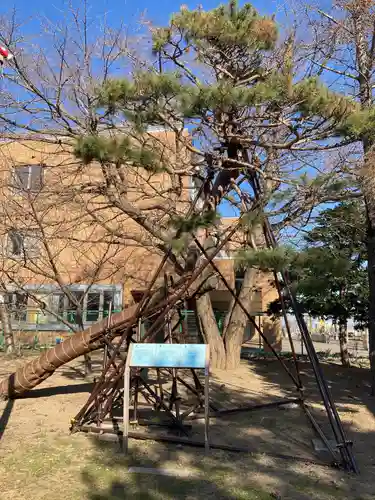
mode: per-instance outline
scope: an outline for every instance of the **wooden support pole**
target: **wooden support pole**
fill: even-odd
[[[129,418],[130,396],[130,362],[132,349],[132,345],[130,345],[124,372],[124,383],[123,406],[123,451],[126,455],[128,452],[128,446],[129,424]]]
[[[204,407],[205,421],[205,451],[208,452],[210,447],[209,442],[209,374],[210,358],[210,354],[209,345],[207,345],[206,349],[206,353],[205,376],[205,403]]]

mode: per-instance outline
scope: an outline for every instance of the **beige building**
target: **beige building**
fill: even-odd
[[[71,331],[70,325],[77,326],[77,303],[81,303],[83,326],[87,326],[107,316],[110,309],[117,311],[136,301],[146,287],[163,254],[158,232],[165,234],[170,230],[167,221],[172,211],[183,215],[187,210],[195,191],[191,175],[183,176],[176,197],[176,180],[170,172],[150,173],[142,169],[129,169],[126,173],[126,181],[117,182],[115,190],[108,189],[106,173],[96,164],[84,166],[72,157],[71,147],[25,140],[24,142],[4,142],[0,144],[0,198],[2,217],[0,228],[2,244],[1,249],[0,285],[8,304],[13,328],[21,339],[30,339],[38,335],[42,342]],[[173,157],[181,170],[183,164],[189,174],[189,158],[176,149],[176,142],[172,132],[158,131],[152,133],[153,148],[160,147],[170,163]],[[268,276],[261,274],[250,313],[260,322],[269,302],[275,298],[275,291]],[[230,246],[215,259],[232,286],[240,286],[242,277],[236,274]],[[212,303],[220,327],[231,298],[230,294],[223,286],[211,292]],[[144,229],[134,220],[145,215],[151,224],[149,230]],[[195,330],[194,314],[187,311],[186,320],[189,330]],[[223,217],[222,227],[233,224],[234,219]],[[245,334],[245,339],[254,336],[250,324]],[[138,211],[129,217],[129,206]],[[174,267],[170,263],[167,267],[171,273]],[[103,194],[103,186],[108,190]]]

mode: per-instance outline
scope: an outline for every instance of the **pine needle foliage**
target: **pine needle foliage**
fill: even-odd
[[[172,216],[170,224],[180,233],[192,233],[199,228],[208,228],[218,222],[219,216],[216,211],[207,211],[200,214],[193,214],[188,218],[184,216]]]
[[[206,11],[202,9],[192,10],[184,9],[171,17],[170,27],[155,30],[153,38],[153,47],[155,51],[159,51],[172,41],[174,32],[178,31],[184,38],[187,44],[193,42],[205,46],[214,46],[218,49],[229,46],[246,50],[270,50],[277,40],[278,32],[276,24],[271,18],[260,16],[251,4],[247,3],[240,9],[236,1],[226,5],[222,5],[210,11]]]
[[[325,210],[317,217],[315,227],[308,232],[305,237],[305,248],[296,255],[292,265],[289,270],[292,280],[292,287],[296,294],[303,311],[314,317],[331,318],[341,322],[345,322],[352,317],[356,323],[363,326],[367,321],[369,292],[367,274],[366,231],[365,211],[362,201],[355,200],[338,204],[336,207]],[[274,313],[281,312],[281,304],[277,301],[270,306],[270,310]]]
[[[240,7],[234,0],[211,10],[183,8],[171,17],[168,26],[153,30],[153,50],[168,62],[168,70],[161,73],[156,71],[135,71],[131,78],[109,79],[96,92],[97,111],[115,126],[120,123],[118,137],[108,137],[100,134],[79,138],[74,153],[86,164],[95,161],[143,168],[151,172],[172,171],[176,166],[176,161],[169,170],[164,162],[168,161],[156,148],[133,138],[145,134],[150,125],[161,124],[169,130],[182,130],[191,124],[198,133],[198,139],[205,142],[211,156],[217,156],[216,150],[224,151],[213,176],[217,179],[226,167],[225,154],[236,143],[234,157],[241,159],[240,148],[258,148],[263,156],[272,155],[273,148],[281,150],[283,142],[293,144],[294,136],[304,144],[311,140],[320,141],[341,127],[351,134],[359,133],[358,107],[354,101],[332,91],[315,78],[305,78],[299,81],[293,69],[293,39],[287,39],[285,54],[281,56],[278,28],[274,18],[260,15],[253,6],[247,3]],[[290,248],[254,252],[246,249],[236,257],[241,265],[256,266],[262,269],[278,270],[283,266],[290,266],[296,257]],[[186,241],[181,235],[192,234],[196,229],[213,225],[218,217],[215,211],[189,217],[173,216],[169,224],[177,233],[175,245],[181,248]],[[312,199],[317,198],[322,185],[327,186],[327,179],[322,177],[313,179],[301,176],[294,191],[303,191],[311,194]],[[242,228],[246,230],[261,222],[261,217],[251,215],[244,217]],[[201,70],[189,64],[188,59],[198,61],[202,69],[211,75],[209,79],[201,78]],[[286,189],[281,197],[293,197],[293,190]],[[342,189],[341,183],[331,186],[333,191]],[[278,203],[277,194],[271,197],[274,204]]]
[[[375,125],[375,108],[372,107],[367,109],[357,109],[347,117],[347,119],[337,128],[338,132],[354,140],[359,140],[363,139],[368,140],[373,138],[374,129]]]
[[[247,3],[240,7],[235,0],[214,9],[206,11],[201,8],[191,10],[184,8],[172,16],[168,26],[153,30],[153,49],[170,61],[169,70],[162,73],[154,71],[135,71],[132,78],[108,79],[102,87],[97,90],[97,109],[107,118],[127,123],[133,132],[144,133],[149,125],[161,124],[169,127],[177,120],[181,128],[193,120],[206,124],[217,119],[224,133],[238,118],[242,124],[242,135],[256,142],[256,137],[252,137],[257,126],[266,127],[272,123],[273,117],[279,124],[284,111],[287,119],[300,135],[304,128],[311,128],[312,133],[324,137],[314,126],[314,120],[325,119],[323,129],[331,132],[330,123],[337,127],[345,125],[352,133],[356,133],[356,104],[351,100],[331,91],[315,78],[307,78],[297,82],[293,74],[292,41],[288,40],[282,72],[279,65],[268,63],[278,52],[278,26],[272,17],[260,15],[253,6]],[[95,160],[119,162],[131,160],[143,167],[151,164],[150,151],[141,149],[131,154],[132,145],[125,139],[91,138],[79,140],[75,153],[86,162]],[[201,79],[198,71],[189,68],[181,57],[190,51],[195,59],[206,68],[220,76],[209,81]],[[220,133],[216,142],[223,142],[223,138]],[[264,127],[259,134],[263,138]]]
[[[156,152],[149,147],[136,145],[127,137],[109,139],[95,135],[82,137],[77,141],[75,149],[75,155],[82,160],[84,164],[88,164],[95,160],[104,163],[118,163],[134,165],[156,173],[164,170],[164,166]]]
[[[248,212],[243,215],[240,221],[240,227],[244,230],[250,230],[257,226],[259,227],[262,223],[264,220],[265,215],[262,211],[258,210],[253,210]]]
[[[293,87],[293,95],[294,101],[299,103],[298,107],[303,117],[314,115],[329,118],[333,118],[340,123],[350,117],[352,113],[358,109],[358,104],[347,97],[331,91],[316,78],[308,78],[298,83]]]
[[[268,249],[268,248],[256,250],[248,249],[242,249],[237,252],[235,258],[237,267],[240,268],[255,267],[263,271],[273,271],[277,272],[290,267],[296,258],[296,253],[292,248],[284,246],[280,246],[274,249]]]

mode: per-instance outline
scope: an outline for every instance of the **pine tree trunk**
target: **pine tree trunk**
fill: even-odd
[[[226,354],[226,370],[232,370],[239,367],[241,356],[241,349],[245,331],[248,321],[248,317],[238,303],[236,305],[233,298],[225,323],[224,339]],[[250,308],[253,296],[253,288],[256,280],[257,272],[254,268],[248,268],[245,273],[244,278],[239,296],[239,299],[247,311],[250,311]]]
[[[346,319],[343,319],[339,320],[339,337],[340,353],[342,365],[345,367],[350,367],[350,361],[348,349],[347,336],[347,321]]]
[[[100,337],[105,334],[107,327],[108,321],[105,319],[94,324],[82,332],[78,332],[72,335],[63,342],[46,351],[38,357],[33,359],[26,363],[15,372],[0,382],[0,398],[12,398],[19,397],[29,390],[35,387],[48,378],[54,373],[56,369],[80,356],[87,354],[101,347],[102,345]],[[111,328],[117,327],[118,335],[122,334],[124,329],[136,311],[136,305],[123,310],[123,311],[113,314],[111,318]]]
[[[200,320],[205,343],[210,344],[210,368],[225,369],[226,365],[226,354],[223,340],[220,334],[216,319],[213,310],[210,297],[208,292],[197,299],[196,304],[197,312]]]
[[[93,350],[98,348],[98,344],[90,344],[90,336],[87,330],[84,332],[78,332],[74,334],[65,341],[46,351],[41,355],[28,362],[9,377],[3,380],[0,384],[0,397],[10,398],[14,398],[21,395],[39,384],[51,376],[57,368],[70,361]]]
[[[3,330],[4,335],[5,351],[8,354],[13,353],[15,349],[13,332],[9,315],[4,299],[4,295],[0,294],[0,320]]]

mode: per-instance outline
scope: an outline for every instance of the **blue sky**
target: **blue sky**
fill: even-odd
[[[89,12],[93,27],[92,37],[95,37],[95,30],[96,20],[100,20],[103,13],[107,13],[108,24],[115,26],[121,22],[130,27],[130,31],[136,30],[139,26],[137,22],[142,14],[155,25],[166,25],[171,14],[179,10],[182,4],[194,10],[200,3],[206,11],[220,5],[218,0],[195,1],[151,0],[111,0],[88,0]],[[27,21],[22,31],[37,36],[40,25],[39,17],[45,17],[53,21],[63,20],[64,14],[67,10],[68,0],[36,0],[32,2],[24,0],[14,0],[14,3],[9,5],[9,9],[16,8],[17,18]],[[253,0],[252,4],[258,9],[261,14],[270,14],[277,13],[277,19],[282,22],[285,18],[283,12],[287,0]],[[221,211],[226,215],[235,215],[225,203]],[[82,0],[70,0],[76,8],[82,4]],[[320,5],[328,4],[328,0],[321,0]]]
[[[93,15],[100,15],[104,10],[108,12],[110,17],[115,21],[121,18],[127,24],[131,24],[135,23],[140,14],[146,11],[147,17],[156,24],[163,24],[167,22],[171,13],[178,11],[181,5],[184,4],[190,8],[194,8],[201,3],[206,10],[216,7],[220,2],[215,0],[195,1],[149,0],[139,0],[135,2],[132,0],[115,0],[111,2],[104,0],[89,0],[90,10]],[[44,15],[50,18],[55,19],[61,16],[64,10],[63,8],[65,4],[63,0],[33,0],[32,2],[25,0],[16,0],[8,6],[10,7],[15,6],[20,17],[24,18],[37,15]],[[266,14],[275,12],[277,5],[283,3],[270,0],[263,1],[257,0],[251,3],[262,13]],[[79,5],[81,2],[74,0],[74,5]]]

